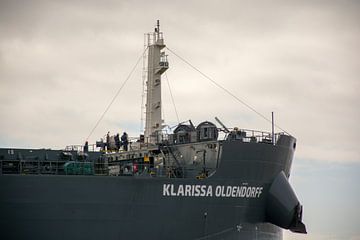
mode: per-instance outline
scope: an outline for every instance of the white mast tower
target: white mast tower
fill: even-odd
[[[167,56],[164,51],[161,51],[165,46],[163,38],[163,34],[160,30],[159,20],[157,20],[157,25],[154,32],[147,34],[148,50],[147,78],[146,87],[147,94],[146,95],[146,110],[145,131],[144,135],[146,143],[154,144],[158,142],[160,138],[163,126],[162,113],[161,90],[161,75],[168,69],[168,65]]]

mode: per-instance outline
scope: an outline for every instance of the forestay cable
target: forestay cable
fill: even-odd
[[[177,109],[175,103],[172,92],[168,78],[166,73],[165,71],[165,75],[166,79],[170,94],[173,105],[176,115],[178,123],[180,124],[180,121]]]
[[[146,47],[145,49],[142,53],[138,59],[136,63],[129,74],[126,79],[122,84],[108,105],[105,110],[100,117],[93,128],[92,129],[90,133],[86,139],[87,142],[91,136],[108,111],[115,100],[118,96],[125,85],[128,81],[132,75],[136,68],[143,56],[143,55],[147,49]]]
[[[264,119],[270,123],[272,123],[272,121],[264,115],[248,104],[244,101],[239,98],[227,89],[218,83],[202,72],[197,68],[194,66],[189,62],[177,54],[172,50],[167,47],[165,48],[167,49],[177,57],[188,65],[203,76],[204,77],[211,82],[216,86],[224,91],[235,99],[242,104],[257,114]],[[275,124],[274,124],[277,128],[290,135],[292,134],[290,134],[279,126]]]

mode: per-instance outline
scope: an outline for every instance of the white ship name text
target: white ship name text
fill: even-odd
[[[178,185],[170,184],[163,184],[163,196],[170,197],[217,197],[240,198],[259,198],[262,193],[263,187],[255,187],[244,185],[246,186],[229,186],[219,185],[215,186],[209,185],[193,185],[187,184],[183,185],[183,184]]]

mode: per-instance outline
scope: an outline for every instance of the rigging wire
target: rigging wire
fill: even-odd
[[[95,125],[90,132],[87,138],[86,139],[87,142],[91,136],[108,111],[115,100],[118,96],[125,85],[128,81],[132,75],[136,68],[143,56],[143,55],[147,49],[147,47],[142,53],[138,59],[136,63],[128,75],[126,79],[122,84],[110,102],[107,106],[105,110],[102,114],[98,120]]]
[[[170,51],[172,53],[177,57],[188,65],[203,76],[204,77],[211,82],[216,86],[224,91],[231,96],[236,100],[254,112],[264,119],[270,123],[272,123],[272,121],[264,115],[248,104],[244,101],[239,98],[234,94],[230,91],[218,83],[208,76],[202,72],[196,67],[194,66],[189,62],[188,61],[177,54],[172,50],[167,47],[165,48]],[[287,131],[283,129],[279,126],[275,124],[274,125],[285,133],[292,135],[287,132]]]
[[[168,86],[171,98],[173,105],[176,115],[178,123],[180,123],[180,121],[177,109],[175,103],[171,88],[167,75],[166,71],[165,73],[166,81]]]

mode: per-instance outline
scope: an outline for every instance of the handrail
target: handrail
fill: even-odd
[[[67,151],[73,151],[80,152],[84,152],[84,145],[83,145],[77,144],[79,145],[70,145],[66,146],[64,150]],[[96,147],[96,144],[89,144],[88,147],[88,151],[91,152],[99,152],[99,148]]]
[[[225,140],[236,140],[240,139],[245,142],[262,142],[271,143],[273,142],[272,133],[263,131],[253,130],[249,129],[245,129],[229,128],[230,132],[225,134],[224,139]],[[283,132],[279,132],[274,134],[274,143],[276,143],[280,136],[283,135],[287,135],[287,134]]]
[[[229,140],[229,135],[235,132],[242,133],[241,139],[246,142],[246,141],[255,142],[267,142],[270,140],[272,143],[272,133],[269,132],[250,129],[226,128],[230,131],[225,134],[224,138],[219,140]],[[65,147],[64,151],[71,151],[84,152],[84,145],[70,145]],[[162,132],[160,136],[160,143],[166,143],[170,136],[174,136],[177,134],[173,133]],[[129,137],[129,146],[131,150],[133,144],[141,141],[140,137]],[[96,147],[96,144],[88,144],[88,152],[100,152],[100,148]],[[284,132],[279,132],[274,134],[275,138],[274,139],[276,143],[280,135],[289,135]],[[143,143],[137,148],[135,147],[136,150],[139,150],[148,147],[149,144]],[[218,128],[219,131],[222,131],[223,129]],[[169,148],[169,143],[165,145]]]
[[[205,168],[205,173],[203,168],[199,169],[190,167],[179,167],[174,165],[168,166],[161,166],[159,165],[155,167],[151,167],[149,163],[142,163],[130,164],[132,163],[121,165],[118,164],[114,165],[108,165],[105,163],[95,163],[95,173],[96,175],[96,170],[99,165],[103,165],[108,168],[108,176],[136,176],[143,177],[147,176],[152,177],[180,178],[185,178],[186,173],[193,171],[197,171],[197,175],[193,175],[195,178],[202,179],[212,175],[216,168],[212,168],[208,167]]]

